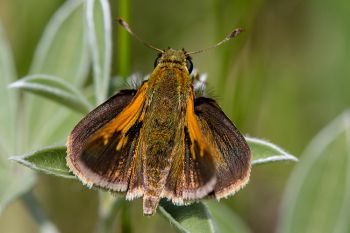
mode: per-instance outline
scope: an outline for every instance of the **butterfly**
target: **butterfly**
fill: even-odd
[[[214,197],[218,199],[231,195],[241,188],[248,182],[251,168],[251,153],[247,143],[242,135],[213,99],[195,95],[191,73],[193,68],[191,54],[199,52],[187,52],[183,50],[168,49],[162,50],[147,44],[146,45],[160,52],[155,61],[154,69],[148,80],[144,81],[138,89],[122,90],[110,98],[85,116],[75,127],[69,136],[67,142],[67,163],[71,171],[86,185],[97,187],[113,192],[125,194],[127,201],[143,197],[143,214],[152,216],[156,211],[161,199],[166,198],[176,205],[184,205],[208,197]],[[119,23],[137,38],[124,20],[119,19]],[[240,30],[236,30],[215,46],[239,34]]]

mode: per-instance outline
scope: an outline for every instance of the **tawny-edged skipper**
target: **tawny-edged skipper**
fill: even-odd
[[[162,50],[141,41],[159,53],[155,61],[154,69],[148,80],[143,82],[137,90],[123,90],[116,94],[92,111],[80,121],[70,134],[67,143],[68,152],[67,163],[70,169],[84,184],[126,194],[126,199],[131,200],[139,197],[143,197],[143,212],[147,215],[154,214],[161,198],[167,198],[177,205],[183,205],[210,196],[220,199],[234,193],[248,182],[251,165],[251,153],[245,139],[213,99],[195,95],[191,73],[193,66],[190,55],[204,50],[189,52],[182,50],[167,49]],[[239,34],[242,30],[237,28],[223,40],[212,47],[217,46]],[[131,34],[140,40],[133,32],[125,21],[118,19],[119,23]]]

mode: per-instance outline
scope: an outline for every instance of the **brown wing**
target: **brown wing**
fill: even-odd
[[[194,111],[194,102],[192,93],[190,93],[190,97],[188,98],[185,122],[185,126],[181,129],[182,133],[181,140],[177,144],[176,148],[174,151],[174,156],[170,170],[167,179],[164,192],[162,196],[172,200],[172,202],[179,205],[196,200],[200,199],[212,192],[216,183],[214,157],[210,147],[201,131],[200,123]]]
[[[200,124],[203,132],[206,136],[212,147],[218,151],[217,156],[213,156],[216,169],[216,184],[214,190],[214,194],[217,199],[233,194],[248,182],[251,165],[251,155],[250,150],[244,138],[227,116],[223,112],[214,100],[204,97],[200,97],[195,100],[195,112],[200,120]]]
[[[138,196],[142,188],[142,180],[138,179],[141,175],[136,173],[142,172],[141,163],[136,163],[138,141],[140,128],[142,127],[142,111],[145,100],[145,91],[147,87],[147,82],[144,82],[137,92],[133,90],[122,91],[117,94],[99,106],[79,122],[70,135],[67,142],[67,164],[73,172],[81,181],[89,186],[95,186],[118,192],[127,192],[133,197]]]

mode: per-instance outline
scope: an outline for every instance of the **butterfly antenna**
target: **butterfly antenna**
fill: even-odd
[[[222,40],[216,44],[207,48],[195,51],[185,53],[188,55],[200,53],[211,49],[217,47],[233,38],[237,36],[242,32],[244,32],[244,29],[240,28],[238,28],[234,30],[229,34]]]
[[[159,52],[163,53],[164,51],[158,48],[147,43],[135,34],[131,29],[126,21],[119,17],[118,16],[117,20],[120,25],[125,29],[135,38],[147,47],[148,47]]]

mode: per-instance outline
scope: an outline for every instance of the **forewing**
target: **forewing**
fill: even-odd
[[[99,106],[79,122],[70,135],[67,142],[67,164],[73,172],[81,181],[90,186],[95,186],[118,192],[123,192],[127,191],[132,171],[139,171],[143,170],[136,167],[135,158],[137,154],[137,149],[139,134],[142,124],[142,113],[144,105],[147,82],[144,82],[138,91],[132,90],[122,91],[117,94]]]
[[[219,107],[214,100],[204,97],[200,97],[195,100],[195,112],[199,119],[201,128],[207,139],[210,143],[212,148],[215,148],[218,153],[213,157],[216,169],[216,184],[214,190],[214,194],[217,199],[225,197],[234,193],[248,182],[251,165],[251,155],[250,150],[244,138],[234,125]]]

